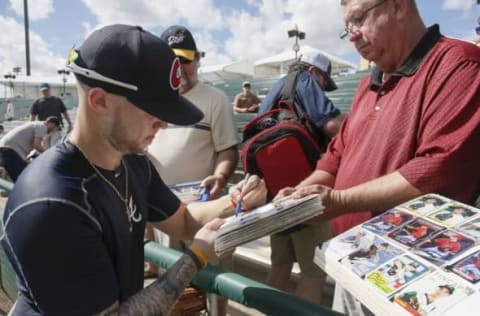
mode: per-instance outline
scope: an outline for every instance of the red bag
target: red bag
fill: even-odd
[[[296,82],[298,72],[293,72],[288,75],[280,92],[275,98],[268,111],[248,122],[242,129],[244,143],[240,155],[245,172],[258,175],[265,180],[269,193],[269,199],[273,198],[279,190],[287,186],[294,186],[312,173],[323,150],[320,135],[316,132],[316,128],[302,108],[295,100]]]

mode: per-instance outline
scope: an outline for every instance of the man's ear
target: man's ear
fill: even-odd
[[[89,106],[94,112],[98,112],[103,111],[107,108],[107,95],[106,91],[101,88],[93,88],[89,89],[87,96],[87,101]]]
[[[311,74],[315,74],[316,70],[316,67],[312,65],[307,68],[307,72],[309,72]]]
[[[408,13],[409,7],[411,5],[410,0],[394,0],[393,3],[393,9],[396,17],[401,19],[405,19]]]

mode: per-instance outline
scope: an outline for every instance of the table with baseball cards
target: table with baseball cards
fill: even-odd
[[[314,260],[319,266],[374,313],[380,315],[471,315],[480,300],[480,209],[432,193],[427,194],[397,206],[343,233],[317,247]]]

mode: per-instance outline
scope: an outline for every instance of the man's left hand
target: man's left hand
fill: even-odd
[[[243,180],[238,183],[234,186],[230,188],[229,194],[232,201],[238,202],[241,197],[242,206],[242,210],[250,210],[265,204],[267,200],[267,188],[264,180],[260,178],[256,175],[249,176],[247,181]]]
[[[300,198],[307,195],[317,193],[315,194],[319,194],[322,201],[322,203],[325,208],[323,214],[313,218],[304,223],[309,224],[317,224],[334,218],[344,213],[345,209],[342,205],[341,191],[333,189],[327,186],[314,184],[316,185],[310,185],[296,189],[292,194],[292,197],[296,198]]]
[[[224,177],[226,176],[218,175],[210,175],[203,180],[201,186],[204,187],[210,187],[210,195],[209,200],[212,200],[217,198],[221,196],[224,188],[228,180]]]

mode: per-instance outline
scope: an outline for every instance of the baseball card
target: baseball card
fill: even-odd
[[[418,218],[394,230],[388,234],[388,237],[400,243],[409,248],[414,246],[430,236],[438,232],[444,228],[438,225],[436,225],[422,218]]]
[[[391,243],[377,237],[375,237],[372,243],[364,245],[363,247],[351,252],[340,260],[341,264],[362,278],[367,273],[373,270],[377,267],[402,253],[402,250],[398,248]]]
[[[365,280],[373,285],[387,295],[389,295],[410,283],[430,270],[426,265],[425,265],[405,255],[406,256],[400,256],[385,264],[379,267],[365,276]]]
[[[480,250],[471,254],[452,265],[451,270],[455,273],[473,284],[477,284],[480,279]]]
[[[455,202],[446,205],[437,210],[431,212],[426,215],[426,217],[443,225],[448,227],[452,227],[465,221],[469,219],[478,214],[478,209],[461,203]]]
[[[459,279],[452,275],[440,271],[414,282],[405,288],[401,290],[399,294],[394,295],[393,301],[403,307],[411,314],[417,316],[427,316],[443,315],[445,311],[452,307],[461,300],[474,293],[474,288],[465,284]]]
[[[414,218],[415,217],[411,214],[402,210],[394,208],[383,213],[369,220],[363,224],[363,228],[367,229],[372,232],[380,235],[384,235]]]
[[[400,205],[399,208],[403,208],[407,210],[420,215],[425,214],[439,208],[449,202],[450,200],[442,196],[435,194],[428,194],[409,201]]]
[[[472,247],[475,243],[473,239],[467,236],[451,230],[445,230],[424,240],[414,247],[413,251],[414,253],[428,260],[438,266],[441,266],[450,261]]]

